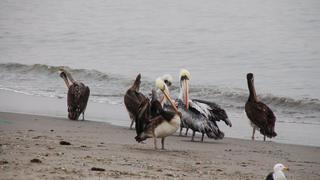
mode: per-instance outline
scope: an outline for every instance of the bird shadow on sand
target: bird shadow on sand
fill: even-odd
[[[184,139],[180,141],[185,142],[191,143],[206,144],[221,144],[222,145],[227,144],[227,143],[220,140],[212,141],[208,141],[204,140],[203,142],[200,140],[191,141],[190,139]]]
[[[151,153],[168,153],[166,154],[174,153],[178,153],[185,154],[183,155],[189,154],[189,152],[185,150],[169,149],[165,148],[167,149],[160,149],[162,148],[157,149],[146,147],[142,147],[130,146],[126,146],[127,149],[133,150],[141,152],[150,154]]]

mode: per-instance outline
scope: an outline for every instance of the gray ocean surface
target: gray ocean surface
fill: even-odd
[[[91,90],[90,101],[112,104],[122,104],[124,93],[138,73],[142,73],[142,92],[148,94],[154,86],[154,79],[166,73],[170,74],[174,77],[173,98],[177,96],[179,90],[178,81],[179,70],[186,67],[191,73],[190,89],[192,98],[205,99],[216,102],[226,109],[234,121],[243,117],[244,105],[248,96],[246,73],[251,72],[255,74],[255,86],[260,99],[271,107],[275,113],[279,123],[296,124],[307,124],[320,127],[320,0],[268,0],[228,0],[224,1],[212,0],[120,0],[116,1],[106,0],[66,0],[1,0],[0,5],[0,89],[31,95],[57,98],[66,97],[66,88],[62,80],[58,75],[58,67],[64,66],[71,71],[75,78],[90,86]]]

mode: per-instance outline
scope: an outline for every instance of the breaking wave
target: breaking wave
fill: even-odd
[[[126,90],[131,84],[135,77],[125,77],[118,75],[107,74],[93,69],[74,69],[67,66],[52,66],[41,64],[36,64],[30,65],[15,63],[5,63],[0,65],[0,75],[1,89],[11,89],[17,92],[23,92],[27,94],[36,94],[60,97],[66,95],[64,87],[58,73],[60,68],[64,68],[70,72],[77,79],[84,82],[89,85],[92,92],[93,100],[100,102],[122,103],[122,98]],[[248,93],[246,89],[225,89],[214,86],[203,86],[200,85],[191,87],[190,88],[191,97],[203,98],[215,101],[238,108],[243,108],[248,97]],[[282,97],[271,94],[262,94],[259,97],[263,102],[274,107],[277,107],[288,110],[285,112],[293,114],[300,111],[315,111],[320,112],[320,99],[296,99],[289,97]],[[154,80],[144,77],[141,86],[141,91],[148,94],[154,86]],[[172,88],[172,96],[178,96],[179,87],[175,85]],[[178,84],[176,81],[174,84]],[[19,84],[19,86],[14,85]]]

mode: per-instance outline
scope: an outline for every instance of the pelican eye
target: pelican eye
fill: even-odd
[[[186,76],[181,76],[181,80],[189,80],[188,76],[184,75]]]

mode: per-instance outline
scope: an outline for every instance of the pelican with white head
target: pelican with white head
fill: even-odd
[[[187,110],[189,107],[189,87],[190,73],[189,71],[185,69],[181,69],[180,72],[180,97],[179,97],[182,101],[183,103],[186,107]]]

